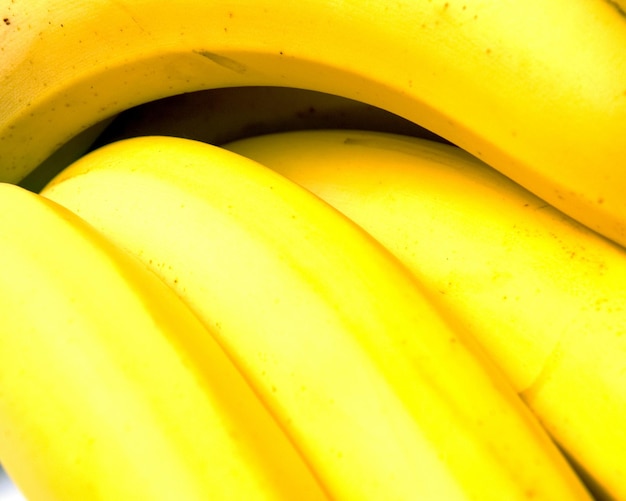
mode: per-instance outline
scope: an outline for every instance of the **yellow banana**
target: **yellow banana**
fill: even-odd
[[[193,500],[224,499],[259,500],[328,499],[314,475],[221,347],[175,293],[135,258],[120,250],[74,214],[49,200],[11,184],[0,184],[0,290],[2,309],[0,325],[0,461],[29,500],[48,500]]]
[[[38,0],[5,2],[0,69],[2,108],[0,112],[0,179],[15,183],[81,129],[132,106],[171,95],[203,89],[253,85],[287,86],[326,92],[372,104],[415,122],[474,154],[564,212],[619,243],[626,244],[626,142],[623,137],[626,112],[626,18],[623,7],[614,1],[526,0],[415,0],[406,2],[313,0],[241,0],[235,3],[225,0],[74,0]]]
[[[503,377],[458,326],[444,320],[408,271],[374,239],[317,197],[260,164],[213,145],[173,137],[141,137],[113,143],[86,155],[54,179],[41,193],[87,219],[113,241],[144,261],[187,302],[210,329],[256,390],[335,500],[453,500],[590,499],[560,454]]]
[[[449,145],[412,138],[365,131],[306,131],[251,138],[224,145],[228,149],[263,163],[315,193],[355,221],[393,252],[432,291],[436,299],[471,332],[503,370],[531,408],[598,491],[610,493],[609,499],[626,499],[625,463],[626,435],[620,431],[626,421],[626,315],[626,251],[569,218],[464,151]]]
[[[193,139],[216,145],[256,135],[293,130],[324,129],[355,129],[377,130],[433,139],[439,139],[435,135],[410,121],[370,105],[335,95],[295,88],[249,86],[213,89],[177,95],[140,105],[121,113],[98,140],[97,146],[132,137],[151,135],[167,135]]]

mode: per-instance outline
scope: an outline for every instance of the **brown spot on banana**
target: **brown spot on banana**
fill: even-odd
[[[193,52],[212,61],[213,62],[228,69],[240,74],[245,73],[247,69],[246,66],[232,59],[209,51],[203,50],[194,50]]]
[[[626,19],[626,11],[624,7],[618,1],[612,0],[605,0],[607,4],[608,4],[616,10],[622,17]]]

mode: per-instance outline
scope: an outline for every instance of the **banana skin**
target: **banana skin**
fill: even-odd
[[[138,260],[112,244],[86,222],[59,205],[15,185],[0,183],[0,289],[2,308],[0,322],[0,461],[29,501],[135,500],[139,501],[170,500],[245,499],[274,501],[296,499],[327,500],[326,492],[250,386],[213,337],[178,296]]]
[[[466,333],[463,326],[444,317],[409,271],[372,237],[319,198],[263,165],[214,145],[173,137],[140,137],[112,143],[85,156],[51,181],[41,194],[79,214],[118,245],[138,257],[178,293],[219,340],[333,498],[345,500],[413,499],[436,500],[527,499],[531,492],[535,499],[590,499],[578,478],[502,375]]]
[[[3,15],[0,74],[3,108],[0,114],[0,180],[18,182],[57,149],[85,128],[141,103],[192,91],[239,86],[280,86],[321,91],[367,103],[402,116],[472,153],[570,216],[620,244],[626,245],[626,183],[624,127],[626,120],[626,21],[622,4],[614,1],[524,0],[419,0],[396,3],[329,0],[267,1],[181,0],[175,4],[161,0],[75,0],[35,0],[7,3]]]
[[[626,378],[623,371],[626,349],[626,298],[623,289],[626,279],[626,251],[566,216],[509,179],[459,148],[426,140],[377,132],[329,130],[274,134],[235,141],[222,147],[256,160],[305,187],[347,215],[393,252],[430,290],[435,300],[470,331],[501,369],[601,499],[626,499],[624,451],[626,447],[626,436],[620,431],[626,418]]]

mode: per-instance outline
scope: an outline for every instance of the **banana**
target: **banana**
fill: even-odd
[[[71,212],[46,199],[13,184],[0,184],[0,290],[2,306],[0,325],[0,461],[28,500],[171,500],[244,499],[259,500],[328,499],[322,486],[247,382],[210,333],[175,293],[135,258],[120,250]]]
[[[425,284],[447,311],[465,325],[512,382],[518,392],[599,493],[603,499],[626,499],[625,435],[620,431],[626,421],[626,329],[626,251],[572,220],[461,149],[430,141],[374,132],[338,130],[285,133],[245,139],[223,147],[256,160],[312,191],[355,221],[388,248]]]
[[[138,104],[181,93],[205,89],[238,86],[278,86],[310,89],[362,101],[407,118],[475,155],[564,212],[622,245],[626,244],[626,183],[624,127],[626,120],[626,18],[623,7],[612,0],[552,0],[416,0],[409,2],[375,2],[322,0],[274,1],[179,0],[175,3],[162,0],[32,0],[28,2],[6,2],[2,26],[0,141],[0,181],[17,182],[81,129]]]
[[[325,93],[293,88],[248,86],[244,87],[222,88],[177,95],[140,105],[121,113],[99,138],[94,148],[112,142],[132,137],[150,135],[172,135],[218,145],[247,137],[283,131],[333,128],[378,130],[438,140],[442,140],[427,130],[401,117],[364,103]]]
[[[114,242],[141,259],[185,300],[212,331],[308,462],[334,500],[442,500],[591,499],[567,463],[503,377],[461,328],[444,320],[406,268],[363,230],[311,193],[256,162],[213,145],[174,137],[137,137],[108,145],[86,155],[56,177],[41,193],[85,218]]]

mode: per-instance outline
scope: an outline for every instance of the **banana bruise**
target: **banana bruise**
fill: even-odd
[[[624,249],[590,231],[461,149],[431,141],[374,132],[337,130],[284,133],[246,139],[223,145],[227,149],[256,160],[305,187],[347,215],[393,252],[431,291],[434,298],[463,323],[497,363],[601,499],[626,499],[625,464],[626,436],[619,431],[626,420],[626,376],[622,369],[626,362],[626,294],[626,253]]]
[[[591,499],[578,478],[504,378],[460,326],[444,318],[406,268],[367,233],[310,192],[256,162],[216,146],[174,137],[141,137],[110,144],[88,154],[56,177],[41,193],[89,221],[115,243],[141,259],[185,300],[212,331],[307,461],[334,500],[454,500]]]
[[[0,117],[0,180],[18,182],[60,146],[87,127],[135,105],[172,95],[206,89],[240,86],[279,86],[316,90],[365,102],[409,119],[475,155],[564,212],[620,244],[626,244],[626,183],[624,127],[626,120],[626,18],[622,4],[611,0],[582,2],[533,0],[524,1],[422,0],[396,3],[322,0],[282,1],[241,0],[235,4],[225,0],[179,0],[175,7],[161,0],[76,0],[35,0],[8,3],[3,14],[1,78],[3,108]]]
[[[0,287],[2,310],[0,329],[0,461],[28,500],[164,500],[244,499],[281,501],[301,498],[318,501],[328,499],[322,487],[267,410],[209,332],[175,293],[135,258],[115,246],[76,215],[53,202],[17,186],[4,183],[0,185]]]

